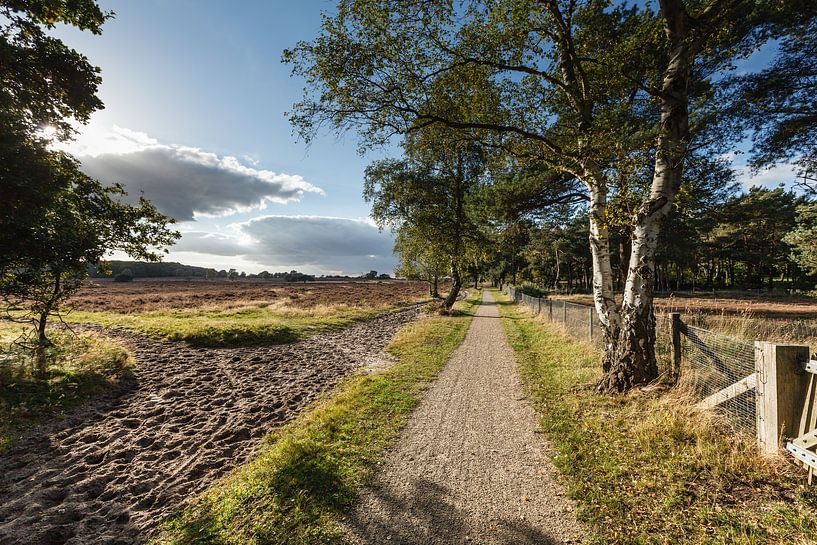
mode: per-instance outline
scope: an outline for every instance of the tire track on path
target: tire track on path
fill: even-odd
[[[507,341],[492,294],[486,290],[483,301],[462,344],[454,353],[435,383],[428,391],[372,485],[346,518],[345,530],[350,540],[356,544],[379,545],[385,544],[412,545],[444,544],[539,545],[578,543],[582,536],[572,505],[559,483],[557,472],[546,454],[547,446],[538,428],[535,412],[524,399],[516,370],[515,356]]]

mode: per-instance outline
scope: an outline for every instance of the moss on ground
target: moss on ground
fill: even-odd
[[[497,292],[503,325],[517,357],[519,371],[525,390],[537,409],[541,426],[555,450],[554,461],[564,475],[570,495],[576,501],[578,515],[589,531],[591,544],[801,544],[817,543],[817,487],[806,487],[804,472],[790,463],[769,460],[759,456],[752,443],[738,439],[715,418],[692,408],[692,403],[679,392],[643,392],[622,396],[601,396],[594,393],[592,385],[600,376],[599,355],[586,345],[570,340],[559,326],[541,321]]]

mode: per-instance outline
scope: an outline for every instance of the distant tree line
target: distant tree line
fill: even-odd
[[[814,204],[807,195],[782,188],[753,187],[747,192],[738,192],[733,186],[730,192],[722,194],[720,199],[697,208],[695,214],[687,214],[681,209],[674,210],[667,219],[668,227],[662,236],[656,256],[655,290],[664,292],[695,289],[778,290],[813,291],[817,278],[817,268],[813,259],[815,244]],[[528,218],[520,219],[493,257],[488,273],[502,282],[527,284],[522,290],[540,293],[551,291],[592,292],[592,261],[587,243],[587,210],[581,207],[573,207],[562,214],[538,221]],[[610,236],[616,251],[611,259],[616,285],[620,289],[625,276],[622,266],[627,267],[626,240],[621,232]]]
[[[358,276],[338,275],[322,275],[318,276],[301,272],[296,270],[277,272],[262,271],[258,273],[248,273],[234,269],[224,270],[186,265],[181,263],[165,261],[159,262],[145,262],[113,260],[103,262],[99,264],[87,264],[87,274],[92,278],[112,278],[116,280],[125,282],[138,278],[201,278],[209,280],[222,279],[232,280],[243,279],[252,279],[275,280],[289,282],[307,282],[319,279],[328,280],[373,279],[389,279],[390,275],[386,273],[379,273],[373,270]]]

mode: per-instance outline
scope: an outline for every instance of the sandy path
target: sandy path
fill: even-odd
[[[507,342],[492,295],[487,292],[463,343],[456,351],[412,417],[397,446],[389,455],[374,484],[347,518],[347,532],[354,543],[373,545],[392,544],[500,544],[505,545],[573,543],[580,541],[581,535],[571,504],[556,479],[556,472],[546,454],[546,445],[541,434],[536,433],[537,423],[533,410],[523,399],[515,368],[514,355]]]
[[[34,431],[0,456],[0,542],[44,545],[93,543],[120,544],[142,542],[163,518],[180,507],[185,500],[249,457],[268,428],[291,419],[315,398],[360,367],[382,364],[383,350],[399,327],[418,317],[418,308],[391,314],[295,344],[250,348],[216,349],[193,348],[179,343],[161,342],[134,335],[124,336],[138,363],[135,379],[121,391],[84,407],[63,420]]]

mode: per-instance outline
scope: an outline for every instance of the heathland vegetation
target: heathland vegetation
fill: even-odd
[[[526,393],[535,403],[579,513],[598,543],[771,543],[813,537],[815,497],[784,467],[760,458],[752,446],[727,434],[712,415],[691,408],[680,389],[657,388],[656,310],[687,308],[689,322],[770,339],[773,326],[784,338],[811,341],[817,334],[790,317],[814,317],[810,295],[817,280],[816,63],[817,4],[811,0],[662,0],[630,4],[608,0],[338,1],[315,35],[283,52],[283,60],[305,84],[304,96],[287,114],[297,133],[308,142],[324,129],[355,134],[363,152],[384,146],[396,156],[375,161],[365,171],[363,193],[377,226],[394,232],[399,275],[427,282],[397,281],[373,270],[359,275],[360,282],[326,283],[298,271],[247,273],[159,262],[181,233],[148,200],[126,201],[124,186],[88,177],[74,157],[55,149],[101,108],[99,68],[56,36],[57,24],[98,35],[110,16],[93,0],[0,0],[0,299],[6,319],[0,323],[0,340],[9,347],[0,358],[0,450],[12,448],[26,426],[60,414],[103,392],[135,391],[86,427],[69,427],[58,457],[29,438],[27,458],[3,466],[1,489],[26,491],[0,509],[51,510],[53,516],[9,517],[9,525],[37,524],[44,542],[68,541],[64,528],[89,535],[115,524],[138,534],[191,496],[154,537],[157,543],[335,543],[340,520],[453,350],[465,338],[482,281],[519,284],[530,293],[578,297],[593,305],[604,335],[601,353],[568,341],[555,329],[501,300],[502,324],[515,351]],[[362,339],[382,338],[359,322],[434,298],[439,312],[399,332],[386,363],[356,350]],[[741,187],[733,158],[743,147],[754,172],[786,162],[799,176],[789,187]],[[79,487],[109,519],[59,507],[68,492],[52,489]],[[153,368],[148,392],[130,378],[136,349]],[[728,303],[655,294],[699,290],[733,292]],[[122,492],[146,508],[132,525],[113,498]],[[175,441],[171,452],[146,431],[148,420]],[[121,469],[130,464],[146,470],[156,487]],[[274,428],[253,458],[248,454],[268,428],[257,424],[260,418]],[[318,333],[351,332],[342,347]],[[774,296],[802,291],[776,311]],[[219,481],[232,459],[248,462]],[[105,262],[112,250],[138,261]],[[749,315],[763,305],[766,318],[762,324]],[[772,58],[765,66],[756,62],[759,50]],[[39,481],[24,474],[29,459]],[[142,450],[114,442],[134,439]],[[175,280],[132,282],[150,276]],[[42,494],[27,504],[29,488]],[[215,436],[199,437],[201,425]]]

